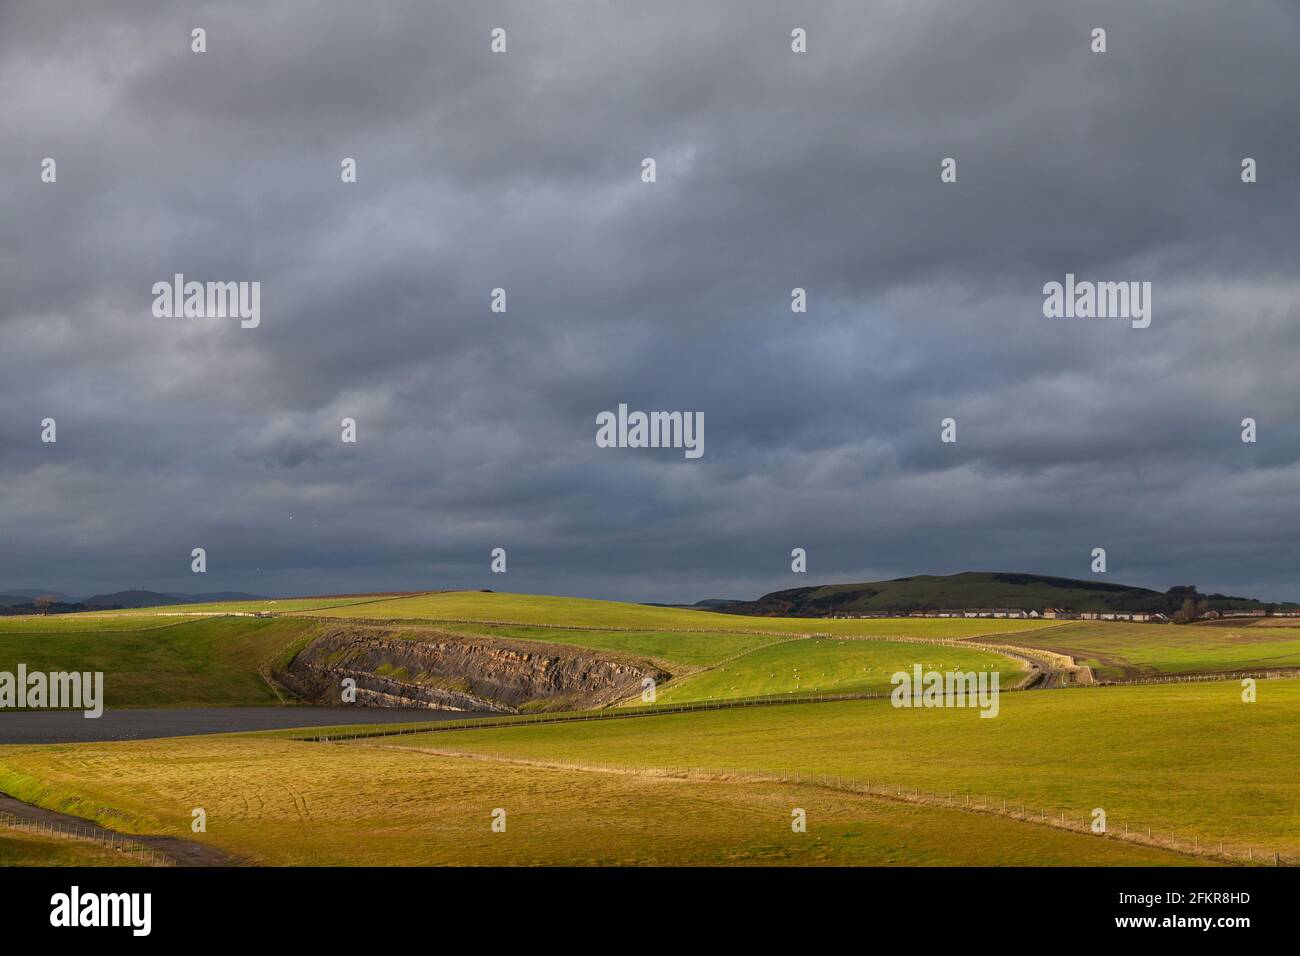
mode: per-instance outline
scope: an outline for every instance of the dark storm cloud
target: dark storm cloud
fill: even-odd
[[[0,12],[0,203],[0,508],[5,518],[0,587],[44,586],[87,593],[138,583],[161,589],[307,593],[374,588],[478,586],[641,599],[745,596],[806,582],[788,573],[791,547],[809,549],[809,582],[971,569],[1011,569],[1086,576],[1090,549],[1107,547],[1112,579],[1295,598],[1300,465],[1296,224],[1300,15],[1291,3],[808,3],[618,4],[593,1],[567,4],[70,4],[8,3]],[[596,448],[595,415],[618,405],[704,411],[706,455]],[[1041,286],[1065,276],[1154,283],[1153,325],[1043,318]],[[153,318],[151,285],[180,271],[190,279],[261,281],[262,324]],[[201,587],[187,569],[192,546],[209,550],[209,574]],[[506,578],[486,573],[494,546],[510,552]],[[958,158],[958,184],[939,183],[939,159]],[[1242,156],[1259,160],[1260,183],[1238,181]],[[43,156],[59,160],[57,186],[38,182]],[[789,52],[791,27],[809,30],[809,53]],[[338,182],[342,157],[358,159],[359,183]],[[789,312],[793,286],[808,289],[809,314]],[[509,31],[507,55],[487,51],[494,26]],[[338,441],[341,418],[358,420],[358,445]],[[508,314],[487,311],[494,286],[508,289]],[[1088,52],[1092,27],[1108,29],[1109,52]],[[957,445],[939,443],[939,421],[958,419]],[[1259,444],[1238,440],[1244,416],[1259,420]],[[208,30],[208,53],[188,52],[192,27]],[[639,182],[642,157],[658,159],[658,183]],[[39,443],[39,422],[58,420],[58,444]]]

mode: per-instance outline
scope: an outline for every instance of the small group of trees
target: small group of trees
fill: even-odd
[[[1174,623],[1188,623],[1203,617],[1210,608],[1209,602],[1205,599],[1197,600],[1191,597],[1186,597],[1183,602],[1181,607],[1173,616]]]

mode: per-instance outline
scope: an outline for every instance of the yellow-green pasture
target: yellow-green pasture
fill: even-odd
[[[625,628],[653,631],[694,629],[708,631],[746,631],[777,634],[803,634],[818,633],[871,636],[895,635],[948,638],[1024,632],[1050,626],[1056,622],[1000,619],[941,619],[929,618],[849,619],[760,617],[575,598],[472,591],[439,592],[323,610],[295,612],[310,616],[330,616],[393,620],[410,619],[443,622],[499,623],[562,627]]]
[[[657,691],[657,704],[771,695],[801,696],[844,693],[891,692],[891,676],[900,671],[910,672],[918,663],[926,670],[998,673],[1000,688],[1011,688],[1026,676],[1026,666],[1015,659],[970,647],[907,642],[826,637],[793,639],[761,648],[700,673],[672,682]]]
[[[279,703],[280,699],[262,674],[273,663],[285,663],[317,627],[312,621],[291,618],[263,619],[233,617],[199,618],[168,618],[169,624],[160,627],[155,619],[130,618],[136,626],[126,631],[115,627],[86,632],[77,628],[82,622],[50,617],[70,629],[28,626],[26,618],[15,625],[11,619],[0,618],[0,671],[14,672],[21,662],[31,671],[103,671],[105,704],[110,707],[145,706],[207,706]]]
[[[458,731],[400,738],[405,744],[465,752],[646,767],[691,767],[830,774],[934,792],[972,793],[1083,817],[1102,807],[1112,827],[1146,827],[1300,856],[1300,679],[1259,680],[1257,702],[1243,703],[1241,687],[1233,681],[1029,691],[1001,694],[998,717],[984,719],[976,708],[895,709],[888,699],[719,710],[605,721]]]
[[[1300,628],[1212,627],[1091,622],[1075,622],[1029,635],[1001,639],[1008,642],[1051,650],[1073,656],[1078,664],[1091,666],[1099,679],[1120,679],[1169,674],[1188,674],[1300,667]]]
[[[543,767],[434,755],[390,746],[388,742],[317,744],[254,736],[220,736],[125,743],[0,748],[0,788],[33,803],[91,818],[127,832],[168,834],[207,841],[251,863],[274,865],[668,865],[837,864],[982,865],[1183,865],[1188,859],[1168,852],[997,817],[865,798],[811,786],[683,779]],[[207,833],[191,834],[189,826],[193,807],[206,809]],[[795,808],[806,812],[807,832],[795,833],[791,825]],[[494,811],[504,811],[505,832],[493,830]]]

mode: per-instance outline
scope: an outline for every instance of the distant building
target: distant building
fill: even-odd
[[[1069,609],[1048,607],[1044,609],[1042,613],[1042,618],[1055,620],[1066,619],[1076,619],[1080,616]]]

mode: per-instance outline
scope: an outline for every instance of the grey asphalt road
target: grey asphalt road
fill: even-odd
[[[30,744],[130,740],[304,727],[452,720],[491,715],[478,713],[412,709],[337,707],[267,707],[156,708],[107,710],[98,718],[87,720],[80,711],[31,711],[0,713],[0,744]]]

